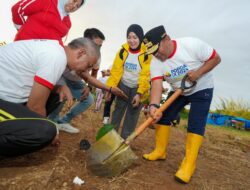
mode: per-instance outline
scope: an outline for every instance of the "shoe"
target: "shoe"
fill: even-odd
[[[166,159],[166,150],[168,145],[170,130],[170,126],[164,125],[154,125],[156,126],[155,137],[155,150],[148,154],[144,154],[143,157],[145,159],[151,161],[159,160],[163,160]]]
[[[109,117],[104,117],[103,122],[103,124],[109,124]]]
[[[189,183],[190,180],[195,170],[196,166],[196,161],[198,156],[199,150],[203,140],[203,136],[201,136],[197,134],[192,133],[188,133],[186,143],[186,154],[183,160],[179,169],[175,175],[175,178],[178,182],[183,183]]]
[[[72,126],[68,123],[60,123],[62,124],[57,124],[57,126],[58,130],[63,131],[70,133],[79,133],[80,130]]]

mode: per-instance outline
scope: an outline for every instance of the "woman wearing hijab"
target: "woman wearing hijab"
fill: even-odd
[[[118,52],[114,61],[111,71],[110,76],[107,81],[107,85],[111,87],[117,87],[124,91],[128,97],[127,101],[117,96],[116,101],[115,110],[113,111],[111,123],[115,126],[116,130],[118,131],[122,119],[125,113],[125,116],[121,136],[125,139],[133,132],[136,126],[142,106],[141,102],[147,98],[148,91],[150,87],[149,80],[150,72],[149,74],[150,62],[152,57],[145,55],[146,48],[142,42],[143,34],[144,36],[143,30],[141,26],[137,24],[133,24],[128,27],[127,32],[127,41]]]

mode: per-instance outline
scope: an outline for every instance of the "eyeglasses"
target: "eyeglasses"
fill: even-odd
[[[82,0],[81,4],[79,5],[82,6],[84,4],[85,0]]]

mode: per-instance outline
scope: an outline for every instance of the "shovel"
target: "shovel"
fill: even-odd
[[[87,168],[93,173],[98,176],[107,177],[112,177],[120,175],[124,171],[138,158],[134,153],[129,146],[130,142],[143,132],[147,127],[151,125],[154,120],[150,117],[143,123],[124,141],[114,129],[105,134],[99,140],[95,142],[87,152]],[[157,110],[157,113],[160,113],[164,111],[182,94],[183,90],[191,88],[197,84],[194,81],[191,86],[187,87],[185,86],[185,82],[188,76],[186,75],[182,80],[181,84],[181,88],[177,89],[169,99],[167,99],[165,103]]]

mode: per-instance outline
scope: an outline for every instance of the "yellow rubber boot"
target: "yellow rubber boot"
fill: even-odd
[[[144,158],[148,160],[153,161],[157,160],[166,159],[166,150],[168,143],[170,131],[170,126],[162,125],[155,125],[156,129],[155,137],[156,141],[156,145],[154,151],[148,154],[144,154],[143,157]]]
[[[196,162],[198,155],[199,149],[201,145],[203,140],[203,136],[192,133],[188,133],[186,143],[186,155],[183,160],[179,169],[175,175],[175,179],[179,182],[184,183],[188,183],[194,172],[196,167]]]

